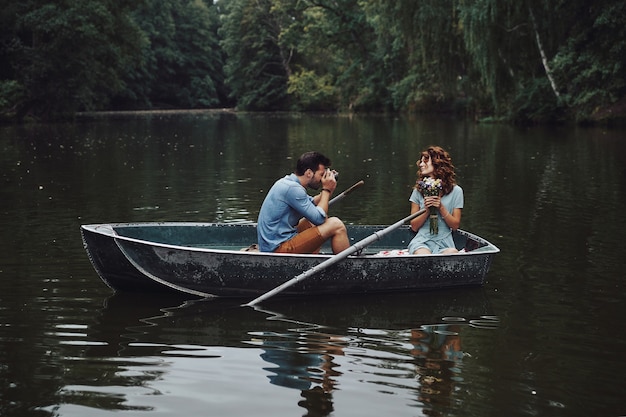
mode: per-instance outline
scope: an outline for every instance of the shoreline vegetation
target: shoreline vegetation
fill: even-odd
[[[620,17],[626,15],[626,2],[615,0],[528,3],[509,0],[431,0],[416,2],[412,0],[304,0],[292,3],[281,0],[155,0],[129,1],[85,0],[78,3],[28,0],[7,4],[0,15],[0,123],[42,122],[73,119],[97,112],[137,112],[198,111],[293,112],[347,114],[387,114],[403,116],[426,114],[447,114],[481,123],[602,125],[626,126],[626,28]]]
[[[277,115],[284,114],[332,115],[334,116],[341,115],[348,117],[367,115],[368,116],[381,116],[412,117],[433,115],[454,117],[460,119],[468,119],[475,123],[481,124],[515,124],[512,120],[488,116],[480,118],[475,116],[461,115],[450,112],[391,113],[375,112],[310,111],[303,112],[290,110],[278,111],[253,111],[241,110],[234,108],[203,108],[189,109],[181,108],[159,109],[111,110],[80,111],[70,115],[60,115],[54,119],[43,121],[27,118],[18,121],[14,119],[4,119],[0,116],[0,125],[5,125],[31,123],[88,120],[106,117],[127,117],[151,115],[156,116],[164,116],[184,114],[194,115],[217,114],[229,115],[246,114],[273,114]],[[557,121],[548,121],[535,124],[540,125],[556,124],[605,127],[610,128],[626,128],[626,106],[622,105],[606,109],[599,110],[597,116],[584,121],[565,120]]]
[[[116,116],[153,115],[157,116],[162,115],[172,115],[184,113],[189,114],[241,114],[252,113],[261,114],[265,113],[278,114],[284,113],[295,114],[299,113],[314,114],[321,114],[344,115],[347,117],[364,114],[385,116],[392,115],[403,117],[434,114],[426,112],[407,114],[394,113],[394,114],[378,112],[342,112],[320,111],[314,112],[280,111],[273,111],[269,112],[259,111],[252,112],[238,109],[234,108],[181,109],[149,109],[127,110],[108,110],[77,112],[71,118],[82,119]],[[598,110],[597,115],[586,122],[580,122],[577,124],[588,125],[593,125],[609,127],[626,127],[626,98],[623,102],[609,108]],[[490,117],[472,118],[475,123],[511,123],[509,120]],[[450,116],[459,116],[452,113],[443,113],[439,112],[435,114],[446,114]],[[575,123],[574,121],[566,122],[560,122],[560,124]]]
[[[516,122],[508,119],[490,116],[480,117],[476,115],[461,115],[451,112],[424,112],[402,113],[376,112],[311,111],[281,110],[264,111],[260,110],[256,111],[240,110],[232,106],[232,108],[204,108],[186,109],[182,108],[160,109],[112,110],[101,110],[81,111],[66,115],[59,115],[52,119],[41,120],[27,117],[20,120],[9,117],[0,117],[0,125],[85,120],[116,116],[127,117],[148,115],[163,116],[181,114],[241,114],[291,114],[328,115],[349,117],[362,115],[373,116],[386,116],[409,117],[434,115],[470,119],[473,123],[492,124],[516,124]],[[626,128],[626,104],[620,104],[604,109],[597,110],[597,114],[584,121],[567,120],[549,121],[533,124],[540,125],[557,124],[562,125],[599,126],[611,128]]]

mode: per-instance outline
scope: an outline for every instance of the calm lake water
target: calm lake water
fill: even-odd
[[[266,416],[271,417],[312,416],[625,416],[626,330],[625,262],[623,236],[626,229],[626,131],[564,127],[523,129],[505,126],[479,125],[442,118],[339,117],[284,114],[260,115],[202,112],[103,115],[65,124],[0,127],[0,416]],[[488,239],[500,248],[483,288],[378,296],[272,299],[255,309],[238,307],[239,302],[187,300],[183,298],[114,294],[99,280],[82,247],[78,226],[88,223],[146,221],[254,222],[264,195],[275,179],[292,171],[296,157],[311,148],[327,154],[340,174],[339,190],[365,179],[365,185],[332,208],[345,222],[357,224],[390,224],[407,215],[419,151],[432,143],[450,150],[466,197],[461,227]]]

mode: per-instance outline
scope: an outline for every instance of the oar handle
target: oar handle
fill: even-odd
[[[362,249],[376,241],[381,239],[385,235],[403,224],[424,213],[427,210],[424,208],[385,228],[385,229],[378,231],[356,243],[344,250],[317,265],[275,288],[258,297],[244,306],[252,306],[276,294],[302,280],[311,276],[344,259],[350,255]]]

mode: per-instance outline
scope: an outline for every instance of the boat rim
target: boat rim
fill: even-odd
[[[129,237],[118,234],[115,230],[116,227],[168,226],[182,227],[199,226],[205,227],[214,226],[243,226],[256,227],[256,223],[226,223],[204,222],[142,222],[83,224],[80,228],[101,235],[108,236],[116,240],[120,240],[138,244],[154,246],[166,249],[182,250],[201,253],[217,253],[259,256],[284,257],[300,257],[326,259],[332,257],[334,254],[307,254],[281,253],[235,250],[176,245]],[[457,232],[475,240],[486,244],[479,252],[473,251],[448,254],[404,254],[400,256],[376,256],[376,254],[360,255],[349,255],[353,258],[381,259],[398,258],[451,257],[470,256],[476,253],[485,254],[495,254],[501,252],[497,246],[483,238],[470,232],[457,228]],[[355,227],[387,227],[384,225],[349,225]]]

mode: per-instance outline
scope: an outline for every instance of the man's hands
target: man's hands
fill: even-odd
[[[329,169],[331,168],[327,168],[324,173],[321,180],[322,185],[322,189],[326,189],[330,191],[331,193],[332,194],[336,188],[337,184],[337,182],[335,176],[336,171],[333,171]]]

